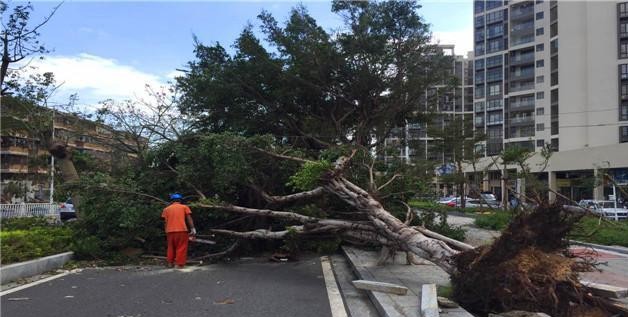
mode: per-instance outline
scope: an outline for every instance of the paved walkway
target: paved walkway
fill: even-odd
[[[418,265],[406,265],[405,253],[397,252],[394,261],[389,262],[382,266],[377,266],[378,252],[362,250],[344,245],[343,249],[357,274],[360,279],[398,284],[407,287],[410,291],[405,295],[398,295],[379,292],[368,292],[381,316],[390,317],[419,317],[421,289],[423,284],[435,284],[443,286],[450,286],[449,275],[434,264]],[[440,316],[447,317],[472,317],[467,312],[460,308],[454,309],[442,309]]]

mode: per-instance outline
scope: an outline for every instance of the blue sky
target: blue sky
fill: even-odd
[[[187,2],[138,2],[116,1],[111,2],[81,1],[66,1],[42,31],[41,39],[52,52],[42,61],[32,62],[42,71],[53,71],[62,85],[54,99],[62,103],[70,93],[79,93],[79,105],[91,105],[108,98],[119,100],[143,96],[143,88],[146,83],[155,86],[162,85],[172,78],[176,69],[184,67],[193,57],[192,33],[205,43],[219,42],[225,46],[231,45],[246,23],[257,25],[256,16],[264,9],[270,11],[280,22],[285,20],[291,8],[300,3],[291,1],[272,2],[256,1],[211,2],[207,1]],[[431,26],[436,39],[445,44],[456,44],[458,55],[472,49],[472,4],[471,0],[447,1],[428,0],[419,2],[424,6],[419,12]],[[330,2],[317,1],[309,2],[301,2],[324,28],[330,29],[341,25],[340,18],[330,12]],[[34,22],[42,19],[58,2],[35,2]]]

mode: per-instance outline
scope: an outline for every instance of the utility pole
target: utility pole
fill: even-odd
[[[55,164],[55,160],[54,155],[51,155],[51,168],[50,166],[51,173],[50,190],[49,201],[51,205],[54,203],[54,197],[53,199],[54,193],[54,180]],[[51,139],[54,144],[55,128],[55,120],[54,122],[55,114],[55,110],[53,105],[52,114],[52,137]]]

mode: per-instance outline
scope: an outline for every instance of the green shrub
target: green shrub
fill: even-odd
[[[72,231],[70,227],[42,227],[30,229],[14,230],[0,231],[0,239],[2,242],[0,247],[1,253],[1,260],[3,264],[25,261],[41,257],[68,251],[71,249],[72,235]]]
[[[475,225],[481,228],[493,230],[501,230],[505,228],[510,222],[512,218],[512,213],[505,211],[499,211],[494,213],[478,215],[475,220]]]
[[[422,225],[426,228],[430,230],[446,236],[453,239],[460,241],[465,241],[465,232],[463,228],[459,226],[454,226],[450,225],[447,221],[447,212],[439,212],[439,213],[428,210],[425,211],[420,212],[415,220],[416,223]]]
[[[24,217],[22,218],[4,218],[0,220],[0,230],[5,231],[20,230],[24,230],[36,228],[50,227],[50,220],[46,218],[42,217]]]
[[[569,238],[575,240],[606,245],[615,245],[628,247],[628,223],[624,222],[615,222],[609,223],[602,221],[601,223],[597,217],[584,217],[571,232]]]

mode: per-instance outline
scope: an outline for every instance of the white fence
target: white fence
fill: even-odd
[[[1,218],[29,217],[33,217],[37,216],[42,217],[59,217],[59,208],[58,204],[42,203],[23,203],[21,204],[0,204]]]

